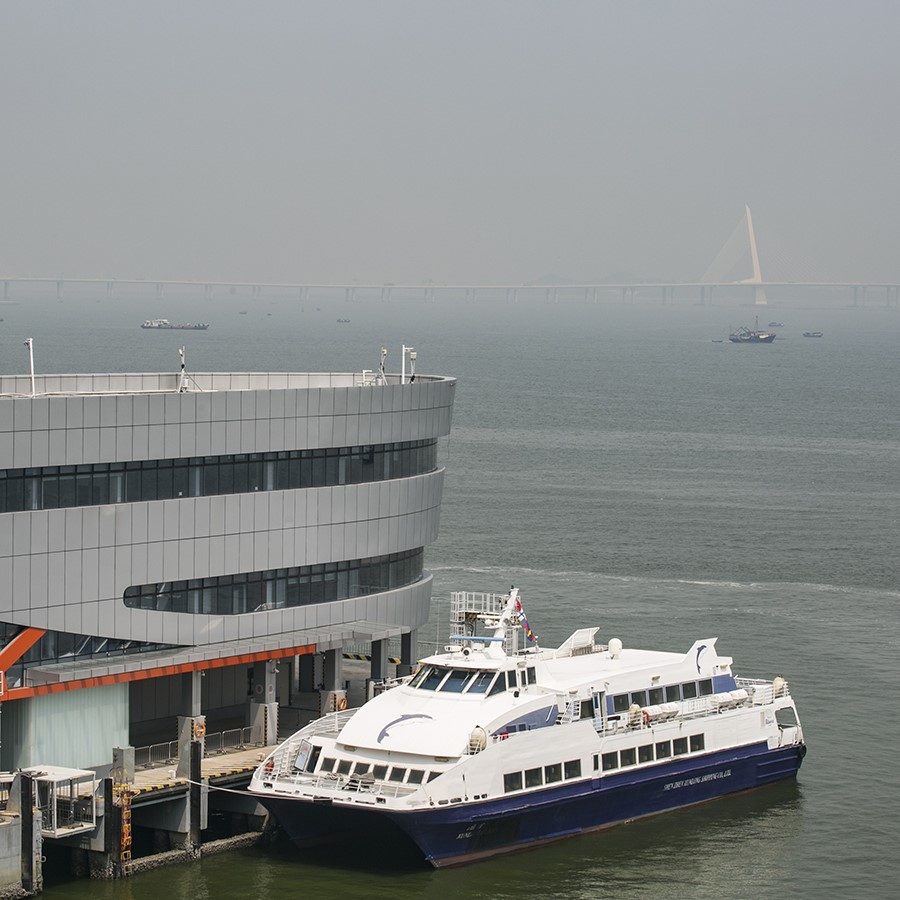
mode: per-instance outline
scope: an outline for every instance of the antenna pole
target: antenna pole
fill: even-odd
[[[31,389],[31,396],[35,397],[36,393],[35,382],[34,357],[33,352],[33,338],[29,337],[24,341],[24,345],[28,348],[29,358],[30,377]]]

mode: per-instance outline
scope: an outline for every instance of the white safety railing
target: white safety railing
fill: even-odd
[[[410,785],[374,779],[370,776],[363,776],[328,774],[295,773],[291,774],[278,774],[273,779],[274,783],[302,787],[307,792],[319,795],[324,793],[345,794],[364,794],[376,797],[395,798],[412,794],[418,790],[421,785]]]
[[[168,741],[141,747],[135,747],[135,768],[145,769],[163,766],[178,759],[178,741]]]
[[[204,756],[219,755],[232,751],[265,746],[262,731],[259,727],[244,727],[213,733],[207,733],[204,740]]]
[[[738,688],[746,690],[750,696],[753,705],[763,705],[770,704],[777,698],[791,696],[788,682],[782,678],[771,681],[761,679],[741,678],[735,679]]]

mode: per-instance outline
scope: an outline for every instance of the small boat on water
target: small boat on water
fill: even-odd
[[[158,330],[207,330],[209,327],[209,323],[194,323],[190,322],[182,323],[171,323],[167,318],[156,318],[146,320],[139,326],[143,329]]]
[[[772,328],[775,327],[784,327],[784,323],[782,322],[777,322],[773,321],[773,322],[768,323],[768,327]]]
[[[267,808],[298,847],[372,844],[389,853],[392,845],[416,849],[431,866],[442,867],[481,859],[699,803],[796,776],[807,749],[786,679],[736,678],[730,657],[717,654],[715,638],[697,639],[685,653],[626,647],[614,636],[599,644],[596,627],[579,628],[556,649],[541,649],[526,617],[518,589],[505,594],[452,593],[451,608],[456,632],[442,652],[423,659],[415,675],[379,684],[374,697],[357,709],[347,709],[342,695],[332,712],[304,727],[269,754],[253,773],[249,791]]]
[[[774,341],[776,337],[775,332],[759,330],[758,316],[755,322],[754,330],[744,326],[729,335],[729,341],[740,344],[751,343],[770,343]]]
[[[823,332],[819,331],[803,331],[803,337],[808,338],[819,338],[823,337]]]

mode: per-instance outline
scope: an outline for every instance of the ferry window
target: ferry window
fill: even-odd
[[[430,667],[425,666],[420,669],[413,677],[409,683],[411,687],[418,687],[427,674],[430,670]]]
[[[505,691],[505,680],[502,672],[500,673],[488,692],[488,697]]]
[[[681,685],[682,691],[682,695],[685,700],[692,699],[697,697],[697,688],[696,683],[693,682],[689,683],[685,683]]]
[[[323,758],[321,767],[319,772],[332,772],[336,761],[332,758],[327,758]]]
[[[531,667],[526,668],[527,683],[530,685],[536,683],[536,672],[535,667],[531,666]]]
[[[593,770],[598,772],[600,765],[600,759],[599,754],[594,754],[592,759],[593,763]]]
[[[407,783],[412,784],[417,784],[417,785],[422,783],[425,775],[424,770],[419,770],[411,769],[408,776]]]
[[[627,712],[629,705],[629,700],[627,694],[613,696],[613,708],[615,712]]]
[[[581,777],[581,760],[572,760],[564,762],[564,773],[566,780]]]
[[[658,705],[664,702],[664,692],[663,688],[654,688],[649,690],[649,703],[652,705]]]
[[[373,775],[376,780],[384,780],[385,776],[386,776],[388,767],[385,765],[381,765],[377,764],[373,766]]]
[[[783,707],[775,710],[775,717],[777,725],[781,728],[797,726],[798,722],[795,710],[791,707]]]
[[[515,671],[506,671],[505,676],[507,689],[513,689],[517,688],[516,675]]]
[[[353,771],[353,775],[360,776],[368,774],[370,768],[370,764],[366,763],[356,763]]]
[[[641,763],[650,762],[654,760],[654,748],[652,744],[649,744],[638,747],[638,761]]]
[[[647,705],[647,699],[645,691],[631,692],[631,704],[636,704],[643,707]]]
[[[494,672],[478,672],[468,688],[467,693],[486,693],[494,677]]]
[[[471,670],[463,670],[453,669],[442,684],[440,689],[442,692],[461,693],[466,684],[472,676]]]
[[[679,702],[681,699],[681,694],[680,685],[672,685],[665,688],[666,702]]]
[[[427,782],[430,782],[434,780],[439,777],[441,773],[437,771],[429,771],[427,778]]]
[[[709,679],[699,681],[699,690],[700,696],[707,696],[713,694],[713,690],[712,681]]]
[[[602,769],[604,772],[618,768],[618,754],[615,752],[602,754]]]
[[[620,751],[620,763],[622,767],[635,765],[636,761],[636,751],[634,747]]]
[[[673,752],[675,756],[686,754],[688,751],[688,743],[687,738],[678,738],[673,740]]]
[[[669,741],[665,741],[656,743],[656,759],[662,759],[671,757],[671,745]]]
[[[314,745],[310,753],[309,760],[305,768],[309,772],[314,772],[322,749],[321,746]]]
[[[589,698],[588,700],[582,700],[580,704],[580,719],[592,719],[594,715],[593,702]]]
[[[424,690],[436,690],[438,686],[446,674],[448,670],[436,667],[432,667],[418,686]]]
[[[545,783],[549,784],[561,781],[562,779],[562,768],[561,764],[553,764],[545,767],[544,774]]]
[[[510,792],[522,789],[523,783],[522,772],[516,772],[512,773],[508,773],[504,775],[504,792]]]
[[[524,772],[525,788],[541,786],[543,782],[542,775],[542,770],[540,767],[527,770]]]
[[[351,762],[348,760],[341,760],[338,762],[337,773],[343,775],[349,775],[351,767]]]
[[[389,777],[389,781],[399,783],[403,782],[406,773],[406,769],[401,767],[392,767]]]
[[[689,740],[691,752],[696,752],[704,750],[704,734],[692,735]]]

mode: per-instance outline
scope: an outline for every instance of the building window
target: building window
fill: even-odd
[[[541,768],[535,768],[524,771],[524,782],[526,788],[541,786],[543,783]]]
[[[652,762],[654,759],[654,749],[653,744],[649,744],[638,747],[638,761],[641,763]]]
[[[581,760],[571,760],[564,763],[564,775],[566,780],[581,777]]]
[[[636,751],[634,747],[620,751],[620,763],[622,767],[631,766],[636,764]]]
[[[513,773],[508,773],[504,775],[504,792],[507,793],[518,790],[521,790],[523,786],[522,772],[515,772]]]
[[[0,513],[117,503],[364,483],[412,476],[434,471],[437,466],[437,443],[434,439],[364,446],[201,457],[0,470]]]
[[[602,769],[604,772],[618,768],[618,752],[602,753]]]
[[[693,752],[698,752],[704,749],[704,734],[698,734],[689,737],[690,751]]]
[[[338,600],[391,590],[415,583],[422,578],[424,549],[417,549],[378,557],[177,582],[166,582],[126,588],[123,601],[127,607],[156,611],[169,611],[194,614],[232,615],[266,611]]]
[[[674,756],[685,755],[688,751],[688,742],[687,738],[678,738],[673,740],[673,752]]]

